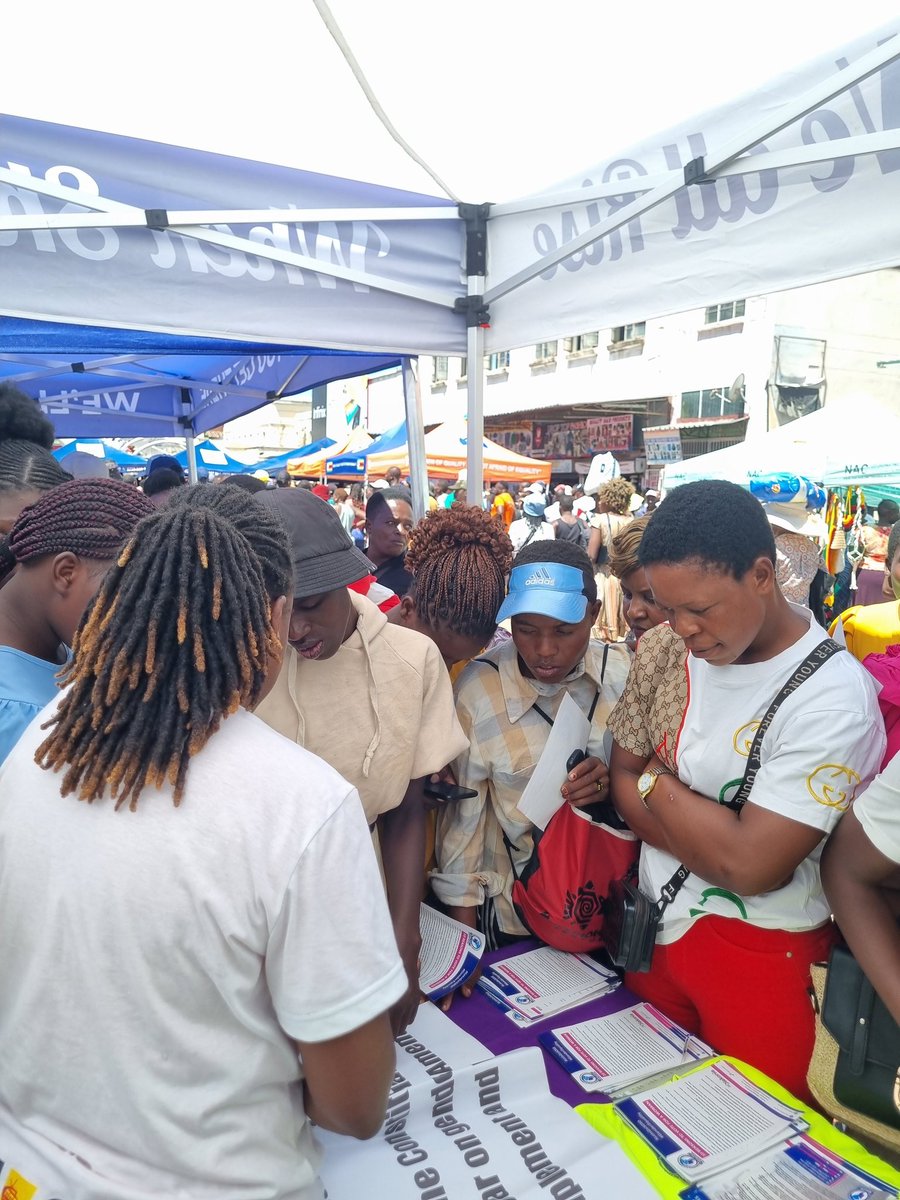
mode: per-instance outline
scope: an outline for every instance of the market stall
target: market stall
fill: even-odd
[[[466,473],[470,439],[467,423],[447,423],[434,428],[424,439],[427,476],[438,479],[456,479]],[[551,463],[517,454],[486,437],[479,440],[483,458],[484,479],[511,482],[549,482],[552,468]],[[408,443],[395,449],[377,454],[370,454],[367,460],[368,471],[374,475],[384,475],[391,467],[397,467],[406,475],[410,464]]]

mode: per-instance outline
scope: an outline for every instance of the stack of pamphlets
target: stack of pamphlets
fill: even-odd
[[[642,1002],[622,1011],[540,1034],[539,1041],[585,1091],[612,1095],[637,1082],[647,1080],[664,1072],[672,1072],[715,1056],[711,1048],[665,1016],[651,1004]]]
[[[478,986],[488,998],[507,1012],[509,1019],[520,1025],[529,1025],[612,992],[619,986],[619,979],[615,972],[584,954],[571,954],[545,947],[541,947],[496,963],[485,969]]]
[[[732,1064],[719,1060],[678,1080],[617,1102],[615,1107],[625,1121],[637,1131],[671,1170],[688,1182],[699,1182],[752,1160],[809,1128],[801,1110],[783,1103],[753,1083]]]
[[[896,1200],[898,1193],[894,1186],[879,1179],[805,1135],[798,1135],[743,1164],[718,1174],[701,1184],[696,1184],[680,1192],[681,1200],[770,1200]]]
[[[477,970],[484,948],[484,938],[479,932],[424,904],[420,908],[421,947],[419,961],[419,986],[423,994],[433,1001],[439,999],[460,987]]]

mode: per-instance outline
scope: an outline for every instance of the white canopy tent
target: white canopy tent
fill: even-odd
[[[900,164],[900,20],[892,24],[710,113],[579,173],[539,197],[497,205],[463,207],[467,231],[466,280],[446,276],[453,255],[443,230],[459,238],[455,211],[437,199],[409,198],[415,211],[397,219],[430,229],[388,287],[383,234],[378,215],[330,195],[300,205],[281,185],[266,193],[269,168],[237,163],[231,192],[204,181],[187,192],[166,174],[159,186],[172,196],[159,206],[125,188],[110,195],[77,160],[85,146],[97,150],[89,134],[66,159],[47,155],[47,145],[5,144],[0,121],[0,229],[3,260],[19,267],[0,276],[0,314],[37,316],[24,297],[42,292],[56,322],[84,322],[98,280],[124,266],[127,256],[105,255],[110,245],[143,244],[158,258],[151,273],[159,286],[151,310],[131,311],[126,288],[111,320],[138,328],[168,320],[179,331],[201,314],[200,332],[323,347],[468,354],[469,363],[480,363],[485,349],[509,348],[579,329],[602,328],[703,304],[890,266],[897,262],[897,195]],[[298,308],[299,286],[282,287],[289,308],[280,314],[271,299],[293,269],[315,283]],[[469,371],[469,421],[474,430],[482,426],[482,373]],[[471,437],[468,478],[481,478],[481,438]],[[341,222],[365,221],[365,237],[341,236]],[[357,13],[337,2],[351,45]],[[382,317],[367,299],[374,293],[392,298]],[[417,413],[411,372],[407,371],[411,426]],[[328,314],[349,317],[336,334]],[[404,19],[416,21],[412,5],[404,7]],[[200,244],[194,256],[180,247]],[[82,259],[72,247],[88,247]]]

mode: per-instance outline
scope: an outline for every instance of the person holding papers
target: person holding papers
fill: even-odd
[[[848,653],[819,650],[827,636],[807,610],[788,603],[776,584],[774,538],[763,508],[747,491],[726,482],[706,481],[676,488],[648,523],[637,557],[669,624],[643,633],[622,699],[611,716],[613,796],[621,814],[642,841],[639,889],[654,902],[682,864],[691,872],[663,912],[650,971],[625,975],[628,987],[721,1052],[749,1061],[803,1099],[807,1094],[805,1076],[813,1045],[813,1014],[807,993],[810,963],[827,957],[834,937],[818,870],[822,841],[878,767],[886,740],[872,680]],[[745,805],[736,811],[728,803],[741,788],[757,730],[772,704],[802,665],[802,681],[783,701],[760,739],[760,762]],[[689,656],[672,650],[672,630],[683,639]]]
[[[112,565],[75,639],[68,685],[27,730],[0,769],[0,942],[6,967],[0,975],[0,1150],[4,1196],[106,1200],[188,1197],[197,1200],[318,1200],[323,1194],[312,1124],[357,1137],[372,1137],[382,1123],[396,1058],[387,1014],[407,985],[356,790],[326,764],[269,729],[250,711],[278,675],[290,612],[291,562],[285,531],[249,496],[234,487],[181,488],[170,504],[144,519]]]
[[[531,822],[517,809],[518,802],[538,763],[564,696],[569,695],[591,722],[586,757],[567,777],[561,788],[563,799],[580,806],[609,796],[604,738],[607,716],[623,688],[630,658],[624,646],[605,647],[590,636],[599,608],[592,564],[583,550],[569,541],[536,541],[518,551],[498,620],[511,620],[512,638],[467,665],[456,685],[457,713],[470,744],[453,765],[459,783],[478,792],[475,798],[444,806],[438,815],[436,851],[438,868],[431,876],[435,894],[455,919],[482,930],[491,946],[528,936],[511,903],[513,872],[504,837],[510,841],[512,859],[518,871],[528,861],[533,845]]]

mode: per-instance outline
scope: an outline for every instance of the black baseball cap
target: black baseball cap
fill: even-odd
[[[264,505],[280,519],[287,532],[290,544],[294,584],[294,598],[299,599],[345,587],[373,573],[376,568],[363,553],[357,549],[333,507],[306,489],[291,488],[261,491],[253,497],[256,502]]]

